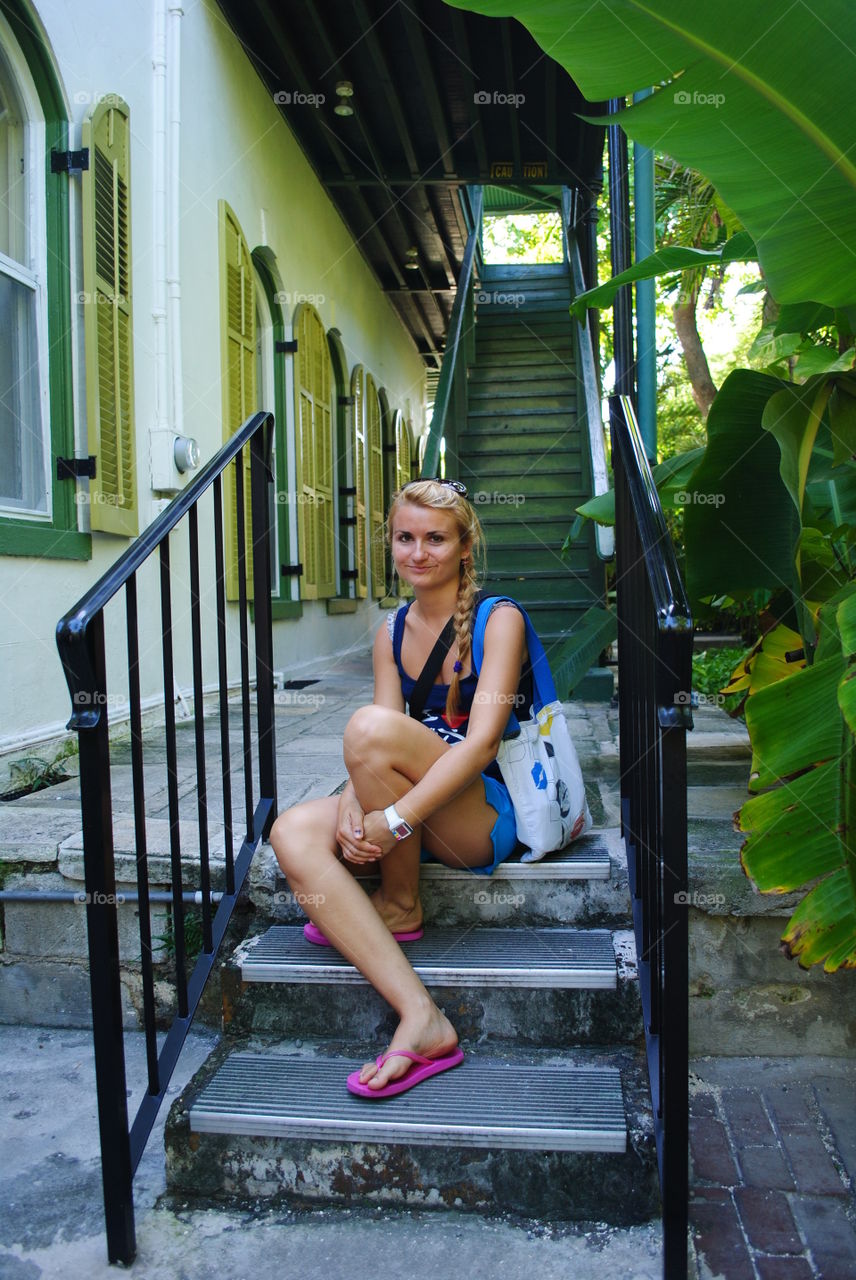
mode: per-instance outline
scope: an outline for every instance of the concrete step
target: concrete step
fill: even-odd
[[[566,1047],[584,1044],[626,1044],[637,1040],[642,1019],[630,931],[559,929],[468,926],[427,928],[423,939],[401,947],[462,1038],[474,1043]],[[299,1026],[305,1038],[355,1036],[369,1044],[392,1037],[398,1017],[355,968],[334,949],[307,943],[301,926],[276,926],[242,943],[221,973],[225,1031],[230,1035],[285,1036]],[[513,897],[524,901],[526,893],[519,887]],[[617,977],[617,955],[621,960],[621,978]]]
[[[234,1053],[219,1049],[174,1103],[166,1125],[167,1183],[171,1194],[232,1200],[296,1202],[516,1212],[544,1219],[609,1221],[619,1224],[649,1220],[658,1208],[656,1162],[642,1066],[635,1052],[575,1052],[572,1058],[543,1053],[490,1055],[468,1051],[464,1063],[382,1103],[352,1096],[345,1087],[346,1076],[366,1059],[364,1050],[347,1053],[335,1045],[286,1043],[261,1051],[253,1043]]]
[[[617,828],[596,827],[566,849],[546,856],[541,862],[523,864],[516,855],[502,863],[491,877],[481,877],[434,862],[423,863],[420,875],[420,890],[426,921],[430,927],[469,925],[496,925],[537,926],[558,924],[579,927],[625,928],[629,911],[629,894],[623,845]],[[275,880],[269,918],[279,923],[303,923],[305,917],[281,874]],[[593,771],[584,765],[588,799],[594,822],[601,822],[602,804]],[[379,881],[371,875],[359,879],[370,892]],[[572,738],[577,739],[573,714],[569,721]],[[581,755],[588,739],[577,743]]]

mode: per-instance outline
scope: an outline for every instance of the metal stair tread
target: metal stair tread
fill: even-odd
[[[461,1066],[429,1078],[413,1089],[379,1102],[350,1095],[344,1083],[348,1074],[362,1065],[360,1060],[239,1052],[230,1055],[189,1108],[190,1131],[343,1142],[407,1143],[505,1149],[625,1152],[626,1126],[620,1074],[616,1067],[524,1066],[466,1056]]]
[[[607,929],[475,927],[470,926],[427,928],[422,939],[402,945],[416,973],[429,986],[471,985],[528,988],[615,989],[616,965],[611,932]],[[306,940],[301,925],[276,925],[241,947],[239,963],[243,982],[347,983],[365,985],[367,979],[333,947],[321,947]]]
[[[493,882],[509,879],[552,880],[609,879],[611,875],[611,858],[607,845],[612,829],[602,829],[599,833],[594,831],[579,839],[576,843],[533,863],[521,863],[517,854],[502,862],[492,878]],[[473,873],[463,869],[458,870],[437,862],[429,862],[422,865],[420,872],[421,878],[436,879],[463,879],[473,883]],[[611,837],[616,851],[621,851],[618,834]]]

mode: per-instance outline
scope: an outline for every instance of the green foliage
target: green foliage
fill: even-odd
[[[730,713],[734,711],[741,701],[739,695],[724,696],[723,691],[737,665],[745,655],[745,650],[741,648],[725,647],[694,652],[692,658],[693,690],[706,700],[720,706]]]
[[[484,215],[482,236],[483,256],[486,265],[507,262],[534,263],[548,263],[561,262],[563,257],[561,219],[558,212],[542,211],[534,213],[519,213],[504,215]]]

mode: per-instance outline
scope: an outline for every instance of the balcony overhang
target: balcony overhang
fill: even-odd
[[[597,113],[565,71],[542,51],[526,30],[513,19],[490,19],[453,9],[440,0],[396,0],[299,0],[278,6],[267,0],[219,0],[220,6],[377,279],[395,307],[429,367],[438,367],[468,232],[459,189],[473,183],[533,197],[543,207],[558,206],[558,191],[563,185],[590,190],[600,187],[602,129],[582,122],[578,113]],[[497,207],[507,212],[513,202],[498,196]]]

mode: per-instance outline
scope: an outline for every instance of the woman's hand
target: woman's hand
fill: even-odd
[[[352,792],[345,792],[339,806],[339,820],[336,838],[345,859],[351,862],[360,863],[377,860],[386,850],[367,838],[365,815]],[[384,820],[384,825],[387,834],[394,841],[392,834]]]

